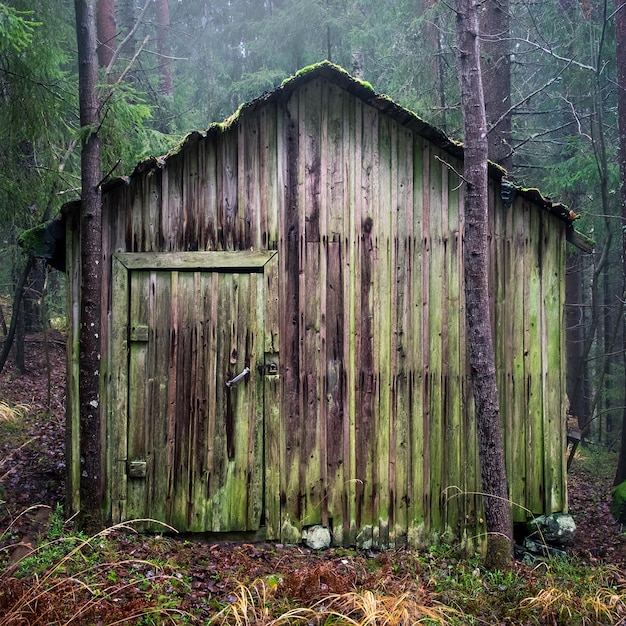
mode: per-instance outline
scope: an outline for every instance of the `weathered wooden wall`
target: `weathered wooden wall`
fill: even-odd
[[[406,113],[390,115],[346,90],[344,85],[323,75],[302,81],[246,109],[230,126],[191,136],[177,154],[132,176],[128,184],[114,185],[104,196],[107,256],[104,299],[107,328],[103,365],[106,387],[116,388],[117,363],[111,364],[111,341],[119,331],[111,321],[112,284],[110,255],[116,252],[153,252],[278,250],[276,317],[266,327],[266,351],[279,353],[280,375],[266,384],[264,445],[265,521],[268,537],[297,541],[302,527],[319,523],[331,525],[334,543],[386,547],[427,542],[447,529],[462,537],[473,537],[480,524],[480,482],[471,389],[466,365],[462,242],[462,161],[421,133],[424,124]],[[565,223],[522,194],[509,209],[502,206],[497,177],[491,182],[491,273],[496,347],[510,486],[517,519],[526,519],[528,513],[565,511],[562,319]],[[126,428],[126,418],[104,393],[103,411],[111,434]],[[107,502],[114,518],[123,516],[118,502]],[[113,451],[109,450],[109,470],[117,461]]]

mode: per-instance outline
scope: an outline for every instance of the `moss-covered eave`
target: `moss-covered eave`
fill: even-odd
[[[590,238],[576,230],[574,225],[578,217],[568,206],[562,203],[554,202],[548,197],[544,196],[537,188],[525,188],[514,184],[508,181],[503,181],[503,187],[506,185],[513,193],[516,196],[521,197],[561,220],[566,223],[566,232],[568,241],[586,253],[592,253],[595,247],[595,242]]]

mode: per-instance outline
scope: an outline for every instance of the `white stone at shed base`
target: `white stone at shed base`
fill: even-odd
[[[316,525],[303,530],[302,534],[303,540],[308,547],[314,550],[323,550],[329,548],[331,544],[331,536],[329,528],[320,525]]]

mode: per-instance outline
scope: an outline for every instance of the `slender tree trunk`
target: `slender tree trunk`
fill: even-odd
[[[101,194],[99,186],[101,165],[100,142],[97,132],[99,120],[97,47],[95,19],[95,0],[75,0],[79,77],[80,124],[85,136],[81,156],[81,182],[82,186],[80,222],[81,271],[79,398],[80,406],[80,445],[82,458],[80,496],[82,514],[95,523],[99,523],[99,512],[102,501],[103,489],[99,387],[101,316],[100,298],[101,294]]]
[[[162,95],[171,96],[173,92],[173,87],[171,70],[170,55],[168,40],[170,25],[170,16],[168,2],[167,0],[156,0],[157,20],[157,50],[160,56],[159,60],[160,76],[160,86]]]
[[[0,354],[0,372],[2,372],[7,360],[16,333],[19,320],[23,294],[28,277],[35,264],[35,258],[29,255],[26,265],[21,274],[15,289],[15,294],[12,309],[11,321],[8,333],[4,340]]]
[[[105,68],[111,63],[116,46],[116,35],[115,6],[115,0],[97,0],[97,20],[98,60],[100,67]]]
[[[615,26],[618,94],[619,161],[620,173],[620,197],[621,207],[622,245],[623,293],[626,297],[626,0],[615,0]],[[615,480],[616,486],[626,480],[626,405],[622,415],[621,446]],[[623,352],[624,366],[626,369],[626,324],[623,333]]]
[[[482,6],[480,25],[481,33],[481,68],[488,130],[488,148],[489,158],[509,171],[512,169],[510,96],[511,90],[509,39],[509,0],[486,0]]]
[[[487,238],[488,208],[487,132],[480,66],[479,43],[479,0],[455,0],[460,84],[464,125],[465,144],[464,155],[465,203],[464,258],[467,340],[474,392],[480,463],[486,522],[488,534],[487,541],[486,567],[503,569],[510,566],[513,551],[511,510],[508,494],[502,427],[500,415],[489,301],[488,270],[488,242]]]
[[[435,52],[431,58],[431,64],[436,105],[439,110],[440,119],[439,124],[443,130],[447,130],[447,107],[445,83],[445,64],[443,58],[442,40],[440,21],[439,16],[435,8],[438,0],[422,0],[421,10],[423,15],[428,13],[430,15],[426,22],[426,36],[430,46]]]
[[[136,13],[134,4],[134,0],[118,0],[118,15],[120,24],[120,28],[124,39],[128,36],[129,33],[133,33],[133,29],[136,22]],[[130,58],[134,57],[137,47],[137,42],[134,34],[131,34],[124,48],[125,54]]]
[[[570,403],[570,414],[576,417],[578,427],[585,423],[588,415],[587,388],[587,364],[584,359],[585,343],[585,315],[583,303],[583,290],[584,278],[583,253],[572,246],[568,253],[566,265],[566,302],[565,306],[567,375],[566,384],[567,393]]]

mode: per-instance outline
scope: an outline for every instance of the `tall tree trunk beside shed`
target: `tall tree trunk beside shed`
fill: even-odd
[[[456,0],[455,4],[459,73],[465,137],[464,162],[465,206],[464,259],[467,340],[474,394],[480,464],[487,530],[486,566],[495,569],[507,568],[512,558],[512,521],[507,482],[502,427],[500,416],[489,300],[488,277],[488,175],[487,162],[488,150],[486,120],[480,67],[479,42],[479,2],[475,0]]]
[[[106,68],[110,64],[114,54],[116,46],[116,29],[117,31],[115,16],[115,0],[97,0],[97,14],[98,60],[100,67]]]
[[[487,0],[481,5],[480,30],[481,70],[485,103],[485,109],[488,127],[488,148],[489,158],[509,171],[512,169],[511,133],[511,80],[509,42],[509,0]]]
[[[626,296],[626,0],[615,0],[615,27],[618,94],[619,163],[620,175],[620,191],[622,238],[622,257],[624,288],[624,292]],[[626,478],[626,408],[625,406],[622,419],[621,446],[615,480],[615,485],[622,483]],[[625,325],[623,335],[623,359],[626,368],[626,317],[624,317]]]
[[[99,397],[100,342],[101,330],[101,258],[102,254],[101,193],[99,185],[101,177],[101,152],[98,134],[99,112],[98,87],[98,66],[95,12],[95,0],[75,0],[76,24],[78,51],[80,123],[83,140],[81,158],[80,256],[81,264],[79,385],[81,473],[80,486],[80,506],[84,518],[98,524],[103,491],[100,406]]]
[[[170,25],[170,15],[169,11],[168,0],[156,0],[157,24],[157,49],[159,56],[159,65],[160,83],[161,95],[170,96],[173,94],[173,88],[170,57],[170,53],[168,41],[168,37]]]

